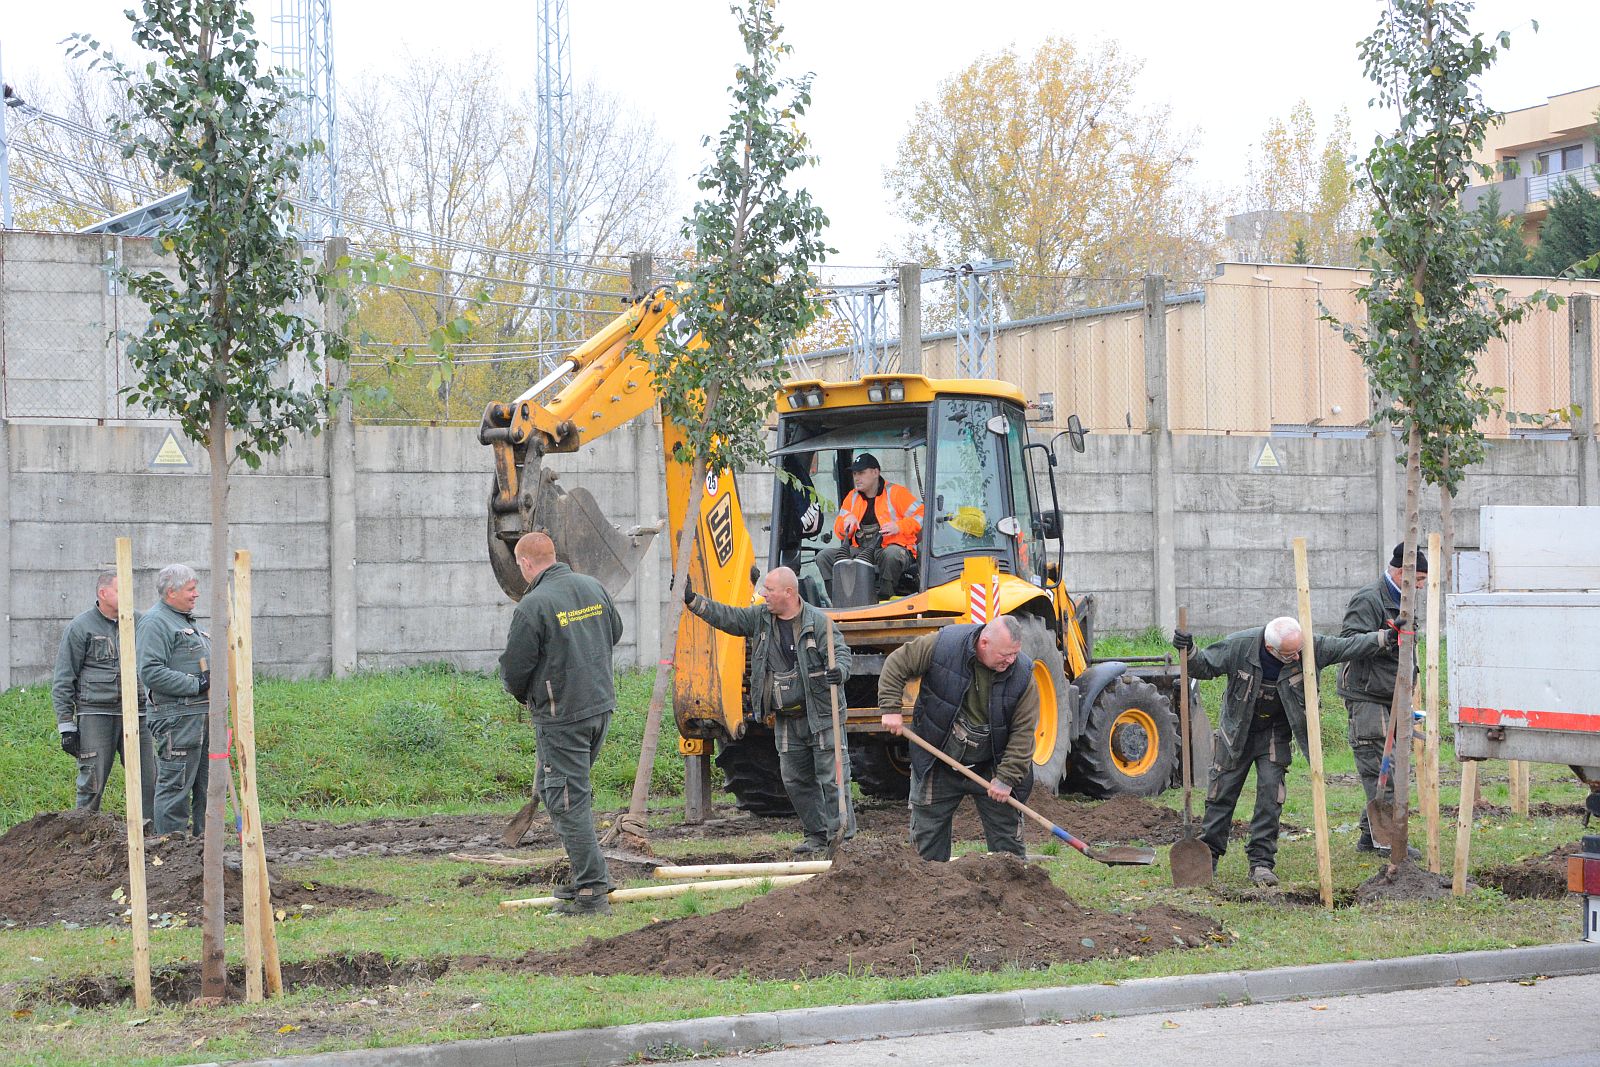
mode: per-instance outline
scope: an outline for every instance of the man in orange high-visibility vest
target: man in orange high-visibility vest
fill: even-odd
[[[850,466],[855,488],[845,497],[833,527],[836,542],[818,553],[815,561],[831,595],[833,567],[843,558],[867,559],[877,571],[877,593],[881,600],[894,595],[902,576],[914,564],[922,527],[923,505],[907,487],[887,482],[882,476],[879,460],[870,453],[861,453]]]

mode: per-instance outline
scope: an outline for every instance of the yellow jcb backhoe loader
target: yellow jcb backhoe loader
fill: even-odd
[[[1062,581],[1063,548],[1054,444],[1064,436],[1079,453],[1085,444],[1075,416],[1049,444],[1029,442],[1023,393],[1010,383],[894,374],[847,382],[790,381],[780,390],[774,466],[790,473],[775,481],[770,544],[759,565],[730,472],[707,475],[693,566],[694,588],[724,603],[752,604],[759,573],[778,564],[795,568],[805,600],[824,608],[844,633],[853,653],[847,728],[855,780],[868,796],[906,797],[909,765],[905,742],[882,731],[876,703],[877,676],[889,651],[947,624],[1015,615],[1043,698],[1033,760],[1038,783],[1095,795],[1152,795],[1167,787],[1177,771],[1175,668],[1167,659],[1097,661],[1091,656],[1093,597],[1074,602]],[[566,490],[541,463],[545,454],[571,452],[650,410],[657,402],[646,352],[677,313],[668,290],[657,290],[634,304],[516,400],[487,406],[479,438],[493,449],[495,471],[488,508],[488,551],[496,577],[513,600],[525,589],[511,552],[521,534],[539,528],[552,533],[560,557],[615,590],[625,585],[655,530],[618,531],[581,486]],[[778,769],[770,720],[745,714],[746,645],[684,612],[677,637],[674,712],[686,757],[714,748],[729,789],[747,811],[776,815],[791,812]],[[851,488],[850,463],[864,451],[878,457],[885,479],[908,487],[924,505],[924,522],[914,564],[888,598],[880,599],[872,581],[830,591],[822,583],[815,555],[828,544],[839,503]],[[670,459],[681,430],[664,419],[668,527],[675,545],[690,497],[689,468]],[[1195,736],[1209,741],[1210,728],[1194,694]],[[820,505],[821,525],[801,520],[812,504]],[[1199,745],[1195,767],[1209,766],[1208,745]]]

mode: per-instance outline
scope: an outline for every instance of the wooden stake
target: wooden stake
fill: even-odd
[[[1440,677],[1441,631],[1440,626],[1442,566],[1441,536],[1436,532],[1429,535],[1428,558],[1432,565],[1429,570],[1426,607],[1425,740],[1419,782],[1426,785],[1420,798],[1426,821],[1427,843],[1426,861],[1429,871],[1436,874],[1441,873],[1440,826]]]
[[[147,1010],[154,1004],[150,965],[149,919],[145,870],[145,847],[143,834],[142,781],[144,773],[155,774],[155,768],[142,768],[141,725],[138,712],[136,646],[133,607],[135,600],[132,576],[131,538],[116,538],[119,658],[122,711],[123,761],[128,850],[129,902],[133,940],[133,979],[136,1009]]]
[[[1325,908],[1333,908],[1333,889],[1328,817],[1326,807],[1326,791],[1320,729],[1320,709],[1306,548],[1306,540],[1302,537],[1294,539],[1293,546],[1299,607],[1299,617],[1303,638],[1300,662],[1303,673],[1307,738],[1309,746],[1315,839],[1320,891]]]
[[[1510,805],[1513,815],[1526,818],[1530,812],[1530,765],[1527,761],[1513,760],[1509,762],[1509,777]]]
[[[1452,890],[1453,897],[1465,895],[1473,811],[1472,799],[1478,778],[1478,761],[1466,761],[1461,764],[1461,784],[1458,811]]]
[[[697,865],[661,866],[653,870],[653,877],[662,880],[693,879],[739,876],[817,874],[829,870],[833,864],[829,861],[797,861],[730,863]]]
[[[245,1000],[249,1003],[263,1002],[263,949],[260,872],[257,868],[258,858],[252,843],[259,834],[253,820],[246,814],[247,806],[242,800],[246,789],[253,789],[253,775],[249,771],[250,760],[245,756],[244,733],[242,727],[240,650],[241,615],[238,602],[238,580],[236,576],[233,594],[230,598],[230,617],[227,632],[227,648],[229,659],[230,706],[233,712],[234,746],[240,773],[240,787],[235,802],[239,819],[243,894],[242,917],[245,957]],[[232,776],[233,768],[231,762],[226,770]]]
[[[236,747],[240,768],[240,786],[243,828],[241,845],[244,856],[245,905],[248,913],[253,896],[266,996],[277,996],[283,990],[262,830],[257,779],[253,693],[252,557],[248,550],[236,550],[234,560],[234,619],[232,650],[236,660],[237,698],[235,705],[237,718]],[[256,885],[253,894],[250,887],[252,879]]]
[[[699,891],[717,891],[756,887],[766,883],[776,886],[791,885],[817,876],[813,874],[766,876],[707,881],[687,882],[661,886],[649,886],[616,890],[608,894],[612,903],[646,899],[673,897]],[[560,898],[548,896],[542,897],[502,901],[499,906],[503,910],[553,907]]]

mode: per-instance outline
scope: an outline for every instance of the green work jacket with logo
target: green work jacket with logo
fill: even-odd
[[[96,605],[74,618],[62,636],[55,665],[52,686],[52,699],[59,727],[71,724],[79,713],[121,715],[120,637],[117,620],[107,618]],[[139,711],[145,713],[143,690],[139,694]],[[142,613],[135,612],[136,626]]]
[[[1195,649],[1190,656],[1189,669],[1191,676],[1200,680],[1226,676],[1227,682],[1216,740],[1215,764],[1225,770],[1235,769],[1246,752],[1256,700],[1261,695],[1263,674],[1260,662],[1265,626],[1234,633],[1203,649]],[[1297,743],[1309,759],[1303,669],[1301,661],[1283,664],[1277,682],[1277,692]],[[1314,636],[1315,659],[1319,670],[1325,666],[1374,655],[1383,649],[1384,633],[1374,632],[1351,637]]]
[[[722,604],[698,594],[689,610],[718,630],[747,639],[747,660],[749,676],[749,717],[762,718],[773,710],[765,706],[772,650],[778,638],[778,626],[791,624],[770,613],[763,604],[741,608]],[[805,715],[814,734],[831,728],[832,718],[830,687],[822,676],[829,666],[825,635],[828,629],[828,617],[814,605],[801,601],[795,666],[805,680]],[[832,641],[836,663],[844,679],[850,676],[851,652],[838,628],[833,626]],[[845,705],[841,688],[841,712]]]
[[[612,659],[613,650],[623,633],[622,618],[602,585],[592,577],[576,573],[566,564],[556,562],[539,575],[519,602],[513,614],[505,651],[500,660],[500,672],[505,689],[527,707],[535,722],[575,722],[616,709]]]
[[[208,707],[209,698],[199,694],[201,661],[205,659],[207,670],[212,666],[209,635],[197,627],[194,615],[182,613],[162,600],[142,615],[136,631],[136,644],[139,679],[148,692],[150,719],[203,712]]]

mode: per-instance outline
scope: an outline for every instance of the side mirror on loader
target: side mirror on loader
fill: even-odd
[[[1040,513],[1040,534],[1044,540],[1055,540],[1060,538],[1062,533],[1063,519],[1060,511],[1053,510]]]

